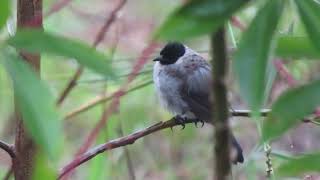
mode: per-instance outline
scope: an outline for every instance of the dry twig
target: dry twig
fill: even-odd
[[[12,158],[16,157],[15,156],[14,150],[14,146],[10,144],[4,142],[0,140],[0,149],[2,149],[7,152],[10,156]]]

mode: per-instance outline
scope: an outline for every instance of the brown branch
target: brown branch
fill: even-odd
[[[285,79],[290,86],[293,87],[297,85],[297,83],[293,76],[292,76],[288,70],[285,66],[282,60],[278,59],[277,59],[273,61],[273,63],[276,69],[279,73],[281,77]]]
[[[17,128],[16,129],[14,150],[15,154],[12,163],[14,177],[16,180],[20,180],[31,179],[32,173],[35,163],[35,155],[37,151],[37,147],[31,136],[28,132],[18,106],[19,105],[15,104],[15,115]],[[19,30],[27,27],[41,30],[43,28],[42,21],[43,18],[42,13],[42,0],[17,0],[17,29]],[[18,53],[20,53],[24,61],[32,67],[39,75],[40,69],[40,54],[27,53],[22,51]],[[29,86],[24,88],[30,88]]]
[[[245,31],[246,27],[243,23],[242,25],[242,22],[239,20],[240,19],[235,16],[234,15],[231,19],[231,21],[232,25],[236,27],[242,31]]]
[[[149,127],[144,129],[128,135],[114,140],[112,140],[104,144],[99,145],[87,151],[62,168],[60,172],[59,179],[72,170],[76,168],[80,165],[96,156],[97,155],[106,151],[113,149],[131,144],[133,144],[136,140],[155,132],[159,131],[160,130],[173,127],[179,125],[173,118],[168,121],[164,122],[160,122],[153,125]],[[191,120],[186,123],[192,123],[193,121]]]
[[[91,159],[99,154],[109,150],[132,144],[137,140],[152,133],[165,129],[180,125],[173,118],[169,120],[164,122],[160,122],[148,127],[144,129],[128,135],[108,142],[97,146],[91,149],[80,155],[73,160],[61,169],[59,177],[59,179],[66,175],[67,174],[71,171],[87,161]],[[232,116],[250,117],[250,111],[248,110],[234,110],[230,112],[231,117]],[[261,111],[261,113],[265,116],[271,111],[267,109]],[[187,120],[186,124],[191,123],[195,122],[192,120]]]
[[[222,26],[216,33],[212,35],[211,43],[212,51],[212,61],[211,63],[213,68],[212,75],[213,78],[212,83],[212,94],[213,113],[213,117],[212,121],[215,125],[214,138],[214,154],[215,158],[214,165],[214,179],[219,180],[224,180],[228,179],[231,173],[230,152],[230,134],[231,134],[228,121],[228,110],[227,91],[226,84],[225,80],[228,67],[227,54],[225,36],[225,31]]]
[[[6,143],[0,140],[0,149],[2,149],[7,152],[10,156],[12,158],[16,157],[15,156],[14,149],[14,145]]]
[[[95,49],[104,39],[105,35],[108,31],[110,29],[111,25],[116,19],[118,13],[124,6],[127,1],[128,0],[120,0],[119,4],[118,4],[115,8],[110,14],[96,36],[94,41],[92,45]],[[61,105],[65,99],[71,91],[76,85],[78,80],[83,72],[84,68],[81,66],[79,66],[75,73],[69,81],[66,87],[62,92],[57,102],[58,105]]]

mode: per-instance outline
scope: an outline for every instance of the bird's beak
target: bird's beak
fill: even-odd
[[[161,61],[163,59],[160,57],[158,57],[154,59],[153,61],[157,62],[155,61]]]

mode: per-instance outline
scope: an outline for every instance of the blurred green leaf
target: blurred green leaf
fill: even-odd
[[[63,56],[71,58],[75,58],[80,64],[89,68],[101,74],[108,76],[113,76],[113,72],[111,66],[110,59],[106,56],[100,53],[93,48],[79,42],[73,40],[48,33],[41,30],[30,30],[26,30],[18,31],[15,36],[9,39],[8,43],[16,48],[32,52],[49,53]]]
[[[246,4],[250,0],[191,0],[183,5],[182,7],[173,12],[159,29],[156,33],[155,37],[158,38],[173,40],[174,39],[183,39],[214,32],[228,20],[232,15],[234,13]]]
[[[297,59],[299,58],[303,58],[320,59],[320,53],[313,45],[307,37],[299,37],[287,36],[283,36],[279,38],[278,39],[276,50],[276,55],[283,58],[293,58]]]
[[[279,20],[283,9],[283,2],[278,0],[269,0],[266,4],[262,9],[260,9],[247,30],[243,35],[238,47],[238,51],[236,52],[234,61],[233,62],[236,75],[239,79],[240,92],[254,113],[257,113],[262,105],[264,99],[266,82],[267,81],[266,74],[268,61],[269,57],[269,53],[272,46],[272,40]]]
[[[309,37],[312,42],[317,48],[318,49],[320,49],[320,4],[317,2],[313,0],[295,0],[296,5],[297,5],[301,20],[305,26],[305,28]]]
[[[10,14],[10,0],[1,0],[0,3],[0,31],[5,24]]]
[[[36,161],[32,176],[32,180],[56,180],[57,178],[57,174],[54,168],[50,167],[48,160],[43,152],[38,152],[36,156]]]
[[[262,137],[264,141],[272,139],[279,136],[291,127],[302,120],[305,116],[309,115],[313,112],[316,107],[320,105],[320,80],[318,80],[306,85],[293,89],[289,90],[278,98],[276,102],[272,106],[272,110],[265,121],[263,121]]]
[[[282,164],[276,169],[277,175],[282,176],[296,176],[305,173],[312,172],[316,172],[320,171],[320,165],[319,167],[320,157],[320,153],[316,153],[314,154],[310,154],[306,155],[293,159],[289,160]]]
[[[28,130],[38,145],[47,153],[53,158],[57,156],[61,149],[63,140],[62,122],[62,118],[58,113],[56,109],[55,102],[49,90],[45,84],[40,80],[38,78],[30,67],[26,64],[18,56],[13,53],[8,53],[6,48],[3,52],[2,62],[6,70],[12,79],[15,96],[19,109],[22,114],[23,120]]]

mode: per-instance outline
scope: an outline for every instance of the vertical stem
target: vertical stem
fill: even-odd
[[[16,112],[17,126],[16,130],[15,147],[15,151],[16,155],[13,161],[13,169],[14,175],[16,180],[26,180],[31,179],[32,172],[34,165],[34,160],[36,151],[36,147],[33,141],[30,136],[27,132],[24,125],[21,114],[19,112],[19,107],[15,107]],[[26,27],[31,28],[42,28],[42,0],[17,0],[17,26],[18,30]],[[33,54],[22,52],[20,53],[24,60],[28,63],[33,67],[35,71],[40,72],[40,54]]]
[[[211,63],[213,68],[212,74],[213,78],[212,89],[213,115],[213,119],[215,126],[215,132],[214,136],[215,142],[214,151],[215,155],[214,172],[215,172],[214,177],[215,180],[223,180],[228,179],[231,172],[230,157],[230,151],[229,144],[230,132],[228,124],[228,107],[226,87],[225,82],[228,64],[227,61],[226,45],[225,36],[225,32],[224,28],[221,28],[213,35],[211,40],[212,54],[213,59]]]

